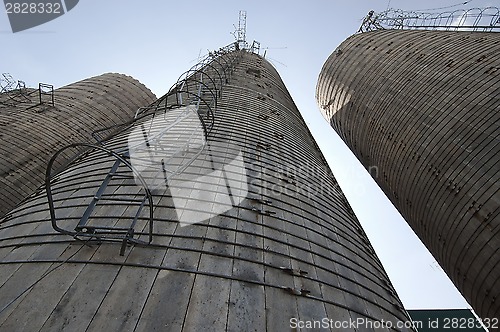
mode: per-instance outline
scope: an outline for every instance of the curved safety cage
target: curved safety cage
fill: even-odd
[[[413,11],[405,11],[397,9],[391,9],[378,13],[371,10],[364,19],[362,25],[357,32],[365,32],[384,29],[409,29],[432,30],[459,31],[481,31],[485,32],[500,31],[500,10],[496,7],[488,7],[484,8],[480,8],[462,9],[446,12],[437,13]]]
[[[77,239],[81,237],[93,238],[99,241],[106,240],[118,240],[122,241],[122,247],[120,253],[122,256],[127,243],[142,244],[151,243],[153,234],[153,202],[151,193],[145,181],[141,175],[127,159],[126,155],[121,155],[109,149],[95,145],[83,143],[76,143],[67,146],[57,151],[50,160],[47,167],[45,179],[45,187],[48,200],[48,204],[52,226],[58,232],[72,236]],[[93,195],[78,223],[73,229],[61,227],[58,222],[59,220],[56,211],[56,199],[53,197],[58,194],[67,195],[65,183],[58,185],[58,172],[52,172],[52,168],[57,158],[68,149],[82,147],[100,151],[104,153],[103,163],[106,159],[113,162],[111,169]],[[108,204],[110,200],[105,197],[105,193],[112,180],[130,178],[130,174],[119,170],[121,166],[131,171],[136,179],[141,182],[144,193],[144,197],[126,202],[132,205],[138,203],[139,205],[134,217],[126,227],[114,224],[108,225],[96,224],[94,219],[99,219],[99,217],[93,217],[93,213],[99,202],[106,200]],[[148,242],[133,238],[136,232],[135,228],[140,215],[145,205],[149,205],[148,224]],[[70,178],[74,181],[79,179],[84,181],[89,176],[89,172],[84,172]],[[68,165],[66,169],[72,171],[72,166],[78,162],[77,158]],[[82,189],[88,192],[91,187],[80,188],[78,190]]]
[[[92,135],[100,145],[111,137],[105,133],[116,132],[118,128],[122,131],[132,126],[143,119],[148,116],[154,116],[159,112],[166,112],[177,107],[195,105],[198,113],[201,115],[201,120],[205,129],[205,135],[208,136],[214,124],[214,117],[217,106],[217,101],[220,96],[223,85],[229,82],[232,70],[231,69],[240,59],[239,53],[234,54],[237,47],[234,43],[221,48],[216,51],[210,52],[196,64],[188,70],[181,74],[175,84],[170,88],[166,94],[147,107],[142,107],[138,109],[133,120],[117,125],[99,129],[93,132]]]
[[[150,244],[153,236],[153,217],[154,205],[151,192],[165,184],[166,180],[183,172],[205,150],[210,133],[214,125],[218,102],[223,86],[229,82],[233,66],[241,59],[241,52],[233,52],[238,49],[234,43],[215,51],[211,52],[191,68],[182,74],[166,94],[148,106],[139,108],[131,121],[99,129],[92,133],[92,137],[97,141],[97,145],[81,143],[69,145],[57,151],[50,161],[46,171],[46,191],[49,205],[52,227],[57,231],[77,238],[86,237],[100,240],[122,241],[122,255],[127,243]],[[113,196],[120,190],[124,191],[121,202],[115,204],[125,206],[126,201],[138,208],[135,214],[125,213],[125,217],[115,215],[115,220],[108,215],[99,214],[100,201],[110,201],[107,191],[113,190]],[[58,214],[57,195],[63,193],[66,187],[73,186],[75,182],[82,183],[77,194],[65,193],[67,195],[77,195],[80,200],[69,218],[64,216],[65,212]],[[93,179],[92,167],[81,162],[82,147],[86,149],[85,156],[107,169],[104,179]],[[59,156],[77,148],[80,149],[76,157],[62,167],[56,167],[56,171],[52,170]],[[149,232],[143,232],[137,229],[138,221],[145,221],[149,226]],[[149,214],[147,218],[140,216],[145,205],[149,205]],[[148,235],[148,242],[137,240],[134,235]],[[113,140],[119,137],[120,144],[108,144]],[[90,178],[91,185],[84,182],[86,177]],[[138,188],[143,188],[143,194],[137,194]],[[85,203],[81,203],[81,198],[86,198]],[[95,156],[98,151],[101,155]]]

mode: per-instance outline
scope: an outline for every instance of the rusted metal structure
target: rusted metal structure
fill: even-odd
[[[433,255],[462,294],[481,317],[491,319],[500,317],[500,132],[500,70],[500,34],[493,32],[408,30],[403,29],[379,29],[353,35],[340,44],[325,63],[318,79],[316,96],[323,115],[361,162],[370,172],[380,187]]]
[[[99,141],[70,162],[63,170],[51,168],[62,154],[80,146],[76,144],[61,149],[51,160],[46,173],[46,190],[35,195],[0,221],[0,325],[7,330],[93,330],[276,331],[289,329],[295,322],[328,318],[331,323],[324,329],[339,330],[338,325],[353,322],[384,325],[388,331],[411,330],[397,325],[409,319],[369,241],[341,191],[277,71],[261,56],[234,44],[211,53],[201,63],[185,73],[166,95],[138,111],[134,119],[119,126],[117,135]]]

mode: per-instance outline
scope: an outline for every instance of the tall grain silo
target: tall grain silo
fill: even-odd
[[[476,11],[471,10],[462,15],[462,26],[455,26],[451,23],[460,21],[444,15],[426,16],[397,12],[398,20],[394,15],[369,13],[359,33],[353,35],[340,44],[325,63],[318,79],[316,96],[323,115],[360,161],[432,254],[474,310],[484,319],[498,319],[500,315],[500,112],[500,33],[496,32],[500,15],[498,8],[480,10],[480,16],[474,16]]]
[[[278,73],[266,59],[249,49],[233,44],[209,54],[206,59],[185,73],[167,94],[137,113],[133,120],[121,125],[117,134],[96,144],[75,144],[59,150],[48,163],[46,190],[35,195],[0,221],[0,325],[8,330],[18,330],[205,331],[276,331],[306,327],[311,324],[324,330],[367,330],[408,331],[402,324],[409,319],[369,241],[338,185]],[[88,148],[61,171],[55,167],[60,156],[79,147]]]
[[[153,93],[138,81],[127,75],[108,73],[73,83],[57,89],[47,84],[40,84],[38,89],[27,88],[20,82],[14,87],[12,78],[4,74],[5,80],[0,98],[0,150],[2,157],[0,165],[0,217],[4,215],[30,195],[44,183],[44,171],[51,156],[59,149],[68,144],[83,141],[92,142],[92,134],[97,128],[112,127],[132,118],[139,107],[148,105],[156,99]],[[68,156],[59,160],[61,166],[72,157]]]

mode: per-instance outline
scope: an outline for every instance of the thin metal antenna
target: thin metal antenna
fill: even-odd
[[[282,49],[287,49],[287,46],[283,46],[279,47],[264,47],[260,49],[265,50],[269,50],[273,49],[271,50]]]
[[[287,65],[275,59],[271,58],[268,57],[267,59],[272,63],[274,64],[277,63],[285,67],[287,67]]]

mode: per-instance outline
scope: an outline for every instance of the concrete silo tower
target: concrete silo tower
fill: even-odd
[[[464,27],[440,24],[457,21],[451,16],[426,16],[430,21],[415,20],[416,15],[397,13],[399,20],[386,13],[368,15],[359,32],[342,42],[325,63],[318,79],[316,98],[324,116],[361,162],[370,172],[377,183],[429,250],[476,312],[483,318],[500,318],[500,113],[500,33],[496,32],[500,15],[498,9],[481,10],[481,17],[470,11]],[[470,17],[474,18],[474,25],[468,25]]]
[[[47,164],[46,189],[33,196],[0,221],[0,325],[8,330],[28,330],[227,331],[277,331],[313,325],[331,331],[380,328],[389,331],[409,331],[401,324],[409,319],[370,243],[346,200],[284,84],[274,67],[254,50],[234,44],[209,54],[206,59],[185,73],[166,95],[139,111],[133,120],[117,126],[118,133],[95,144],[83,143],[61,148]],[[62,155],[80,147],[87,149],[61,170],[54,167]]]

